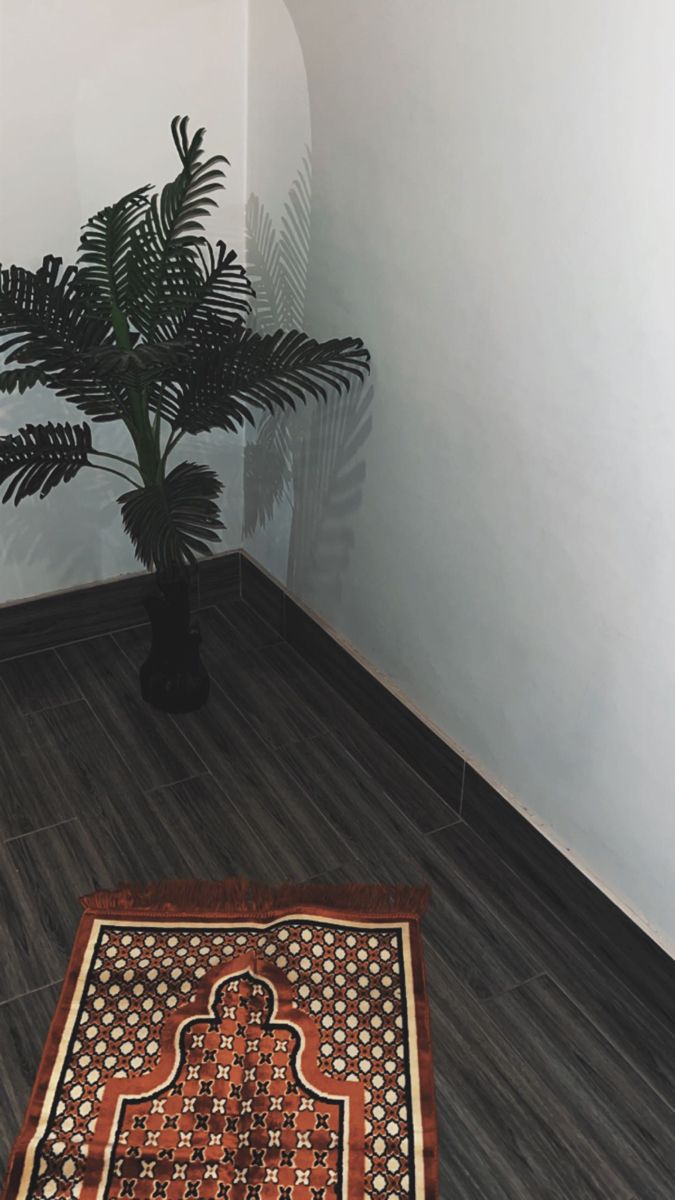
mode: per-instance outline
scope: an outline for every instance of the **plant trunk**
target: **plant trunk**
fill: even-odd
[[[210,682],[208,674],[200,659],[199,649],[201,638],[198,626],[191,620],[189,579],[186,571],[156,574],[157,590],[147,596],[144,602],[152,627],[152,641],[149,656],[140,669],[141,692],[144,699],[158,709],[169,712],[183,712],[194,711],[205,704],[209,694]]]

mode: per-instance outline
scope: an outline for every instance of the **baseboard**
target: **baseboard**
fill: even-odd
[[[152,575],[144,571],[108,581],[92,584],[0,606],[0,659],[16,657],[69,642],[106,633],[113,630],[142,623],[146,618],[142,600],[151,585]],[[241,557],[239,551],[231,551],[200,563],[191,576],[194,608],[204,607],[215,602],[216,597],[241,595],[240,573]]]
[[[675,1013],[675,960],[656,932],[623,908],[510,801],[480,774],[472,764],[399,695],[394,693],[387,682],[315,614],[308,609],[242,551],[242,598],[281,633],[290,644],[333,685],[338,693],[364,715],[386,741],[459,812],[465,822],[493,847],[500,857],[545,898],[548,907],[575,933],[582,929],[584,941],[639,992],[647,973],[663,983],[660,994],[672,996],[672,1006],[666,1018],[673,1021]]]

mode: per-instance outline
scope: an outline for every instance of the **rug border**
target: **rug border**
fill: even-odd
[[[60,1048],[71,1002],[75,991],[83,964],[84,955],[96,918],[94,914],[84,913],[79,923],[61,989],[47,1035],[21,1128],[10,1153],[2,1192],[0,1200],[11,1200],[17,1193],[20,1184],[25,1155],[37,1126],[54,1065]]]
[[[302,909],[300,915],[364,922],[400,921],[409,925],[412,978],[415,1012],[408,1017],[414,1019],[417,1048],[425,1200],[439,1200],[439,1150],[429,1000],[421,924],[421,918],[429,899],[429,888],[395,888],[379,885],[352,885],[322,888],[316,885],[286,885],[276,888],[230,880],[214,885],[173,881],[144,888],[129,887],[108,892],[100,892],[81,898],[84,911],[79,922],[58,1000],[49,1028],[23,1121],[10,1153],[0,1200],[15,1200],[21,1181],[26,1153],[37,1128],[56,1059],[60,1051],[71,1004],[84,964],[84,956],[95,923],[107,920],[161,920],[171,914],[186,921],[219,920],[248,920],[261,921],[282,919]],[[185,903],[189,885],[192,903]],[[369,908],[360,906],[370,900]]]

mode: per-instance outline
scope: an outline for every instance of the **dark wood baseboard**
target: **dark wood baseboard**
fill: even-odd
[[[640,995],[644,978],[651,979],[650,994],[658,993],[662,1018],[675,1021],[675,960],[509,802],[330,633],[279,584],[242,553],[242,598],[266,620],[369,721],[408,765],[412,766],[519,875],[530,882],[539,895],[545,894],[548,907],[574,932],[584,929],[584,939],[604,962],[612,963]]]
[[[152,585],[152,575],[148,571],[24,601],[0,606],[0,660],[19,656],[51,647],[143,623],[146,619],[143,598]],[[217,597],[241,595],[241,556],[238,550],[203,561],[192,573],[193,607],[198,608],[214,604]]]

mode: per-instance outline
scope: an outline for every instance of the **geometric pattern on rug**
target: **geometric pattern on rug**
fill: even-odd
[[[271,1021],[273,1002],[271,988],[245,973],[219,987],[211,1019],[194,1019],[182,1033],[177,1073],[169,1085],[146,1098],[125,1102],[113,1151],[107,1195],[113,1200],[125,1197],[146,1200],[162,1197],[168,1200],[209,1196],[232,1200],[245,1200],[273,1191],[285,1200],[295,1197],[321,1200],[338,1192],[342,1155],[343,1101],[328,1101],[308,1089],[297,1072],[298,1034]]]
[[[87,916],[29,1113],[24,1139],[18,1139],[4,1200],[283,1200],[423,1200],[436,1194],[430,1161],[437,1154],[428,1113],[432,1086],[421,1079],[418,1057],[420,998],[413,975],[409,920],[348,914],[336,916],[296,911],[273,919]]]

